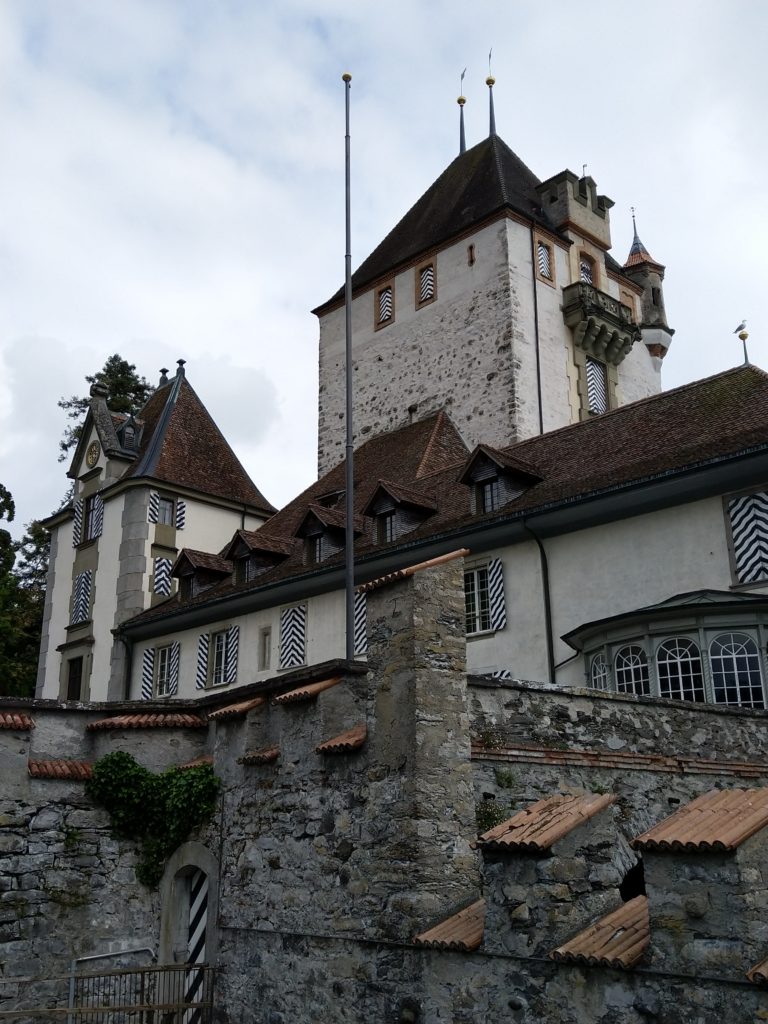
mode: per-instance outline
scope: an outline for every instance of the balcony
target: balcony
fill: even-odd
[[[619,365],[629,352],[633,344],[641,338],[640,329],[633,319],[630,308],[616,299],[585,282],[577,282],[563,289],[563,315],[565,323],[572,331],[574,344],[585,352],[587,356],[614,365]]]

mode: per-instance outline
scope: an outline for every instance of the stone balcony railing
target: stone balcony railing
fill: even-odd
[[[640,339],[640,329],[633,319],[631,308],[586,282],[577,282],[563,289],[563,315],[566,325],[572,330],[574,344],[583,350],[588,356],[616,366],[621,363],[635,342]]]

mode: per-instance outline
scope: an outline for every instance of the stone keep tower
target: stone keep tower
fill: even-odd
[[[660,391],[659,358],[654,358],[639,328],[645,286],[610,256],[610,199],[598,194],[594,180],[565,171],[542,183],[494,132],[454,160],[353,275],[354,443],[444,408],[470,447],[482,441],[499,447],[582,419]],[[344,289],[313,311],[320,320],[319,473],[330,470],[344,455]]]

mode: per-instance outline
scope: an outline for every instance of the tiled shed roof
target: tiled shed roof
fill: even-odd
[[[484,899],[480,899],[428,930],[414,937],[414,943],[421,946],[449,950],[468,952],[478,949],[482,942],[484,930],[486,903]]]
[[[705,852],[735,850],[740,844],[768,824],[768,788],[750,789],[713,790],[697,798],[660,823],[633,840],[631,846],[641,850]]]
[[[238,758],[238,763],[244,765],[255,765],[266,764],[277,760],[280,754],[279,746],[276,745],[253,751],[248,751],[242,757]]]
[[[341,754],[350,752],[359,748],[364,744],[367,737],[367,727],[365,723],[361,723],[331,739],[319,744],[316,748],[316,753],[327,754]]]
[[[650,941],[650,928],[647,896],[638,896],[602,918],[567,942],[550,953],[551,958],[558,961],[569,961],[627,969],[641,958]]]
[[[768,985],[768,957],[755,965],[747,972],[747,978],[755,984],[764,985]]]
[[[34,728],[34,723],[31,717],[24,712],[4,711],[0,711],[0,729],[4,729],[20,731],[28,731]]]
[[[257,696],[253,698],[231,704],[212,712],[208,716],[209,720],[222,720],[245,715],[249,711],[266,704],[266,697]]]
[[[74,760],[54,759],[50,760],[28,760],[28,773],[32,778],[77,781],[84,781],[90,778],[92,773],[92,763]]]
[[[197,714],[159,712],[122,715],[98,720],[87,725],[87,731],[100,731],[122,729],[184,728],[203,728],[207,726],[206,720]]]
[[[538,852],[548,849],[557,841],[615,801],[614,795],[583,794],[574,796],[554,796],[536,802],[504,822],[482,834],[478,842],[484,849],[504,851],[525,851]]]
[[[335,677],[306,684],[277,696],[273,698],[273,704],[285,704],[298,702],[314,698],[324,691],[336,685],[341,681],[341,677]]]

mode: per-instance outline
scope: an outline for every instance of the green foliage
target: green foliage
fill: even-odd
[[[96,383],[105,385],[108,389],[107,403],[112,412],[137,413],[146,402],[154,390],[145,378],[136,373],[135,365],[115,354],[107,359],[102,369],[93,375],[86,375],[85,380],[90,385]],[[58,461],[64,461],[69,450],[77,444],[81,434],[83,421],[89,406],[90,398],[73,395],[67,399],[62,397],[57,404],[66,411],[67,417],[76,422],[66,426],[63,436],[59,443],[60,452]]]
[[[23,562],[20,570],[14,568],[16,553],[23,543],[14,543],[8,530],[0,528],[0,696],[12,696],[31,697],[34,693],[45,590],[25,575]],[[0,520],[13,521],[15,514],[15,505],[10,492],[0,483]]]
[[[187,839],[191,832],[203,824],[214,811],[219,784],[210,765],[201,765],[186,769],[172,768],[158,775],[138,764],[130,754],[116,750],[94,763],[92,775],[86,786],[88,794],[110,813],[114,834],[119,837],[139,841],[140,854],[136,872],[138,880],[149,887],[156,886],[161,878],[167,858]]]
[[[516,776],[511,770],[496,768],[494,773],[496,783],[500,788],[505,789],[513,788],[516,783]]]
[[[490,799],[484,799],[476,803],[476,820],[478,833],[481,834],[493,828],[511,816],[510,808],[504,805],[499,804],[496,800]]]

